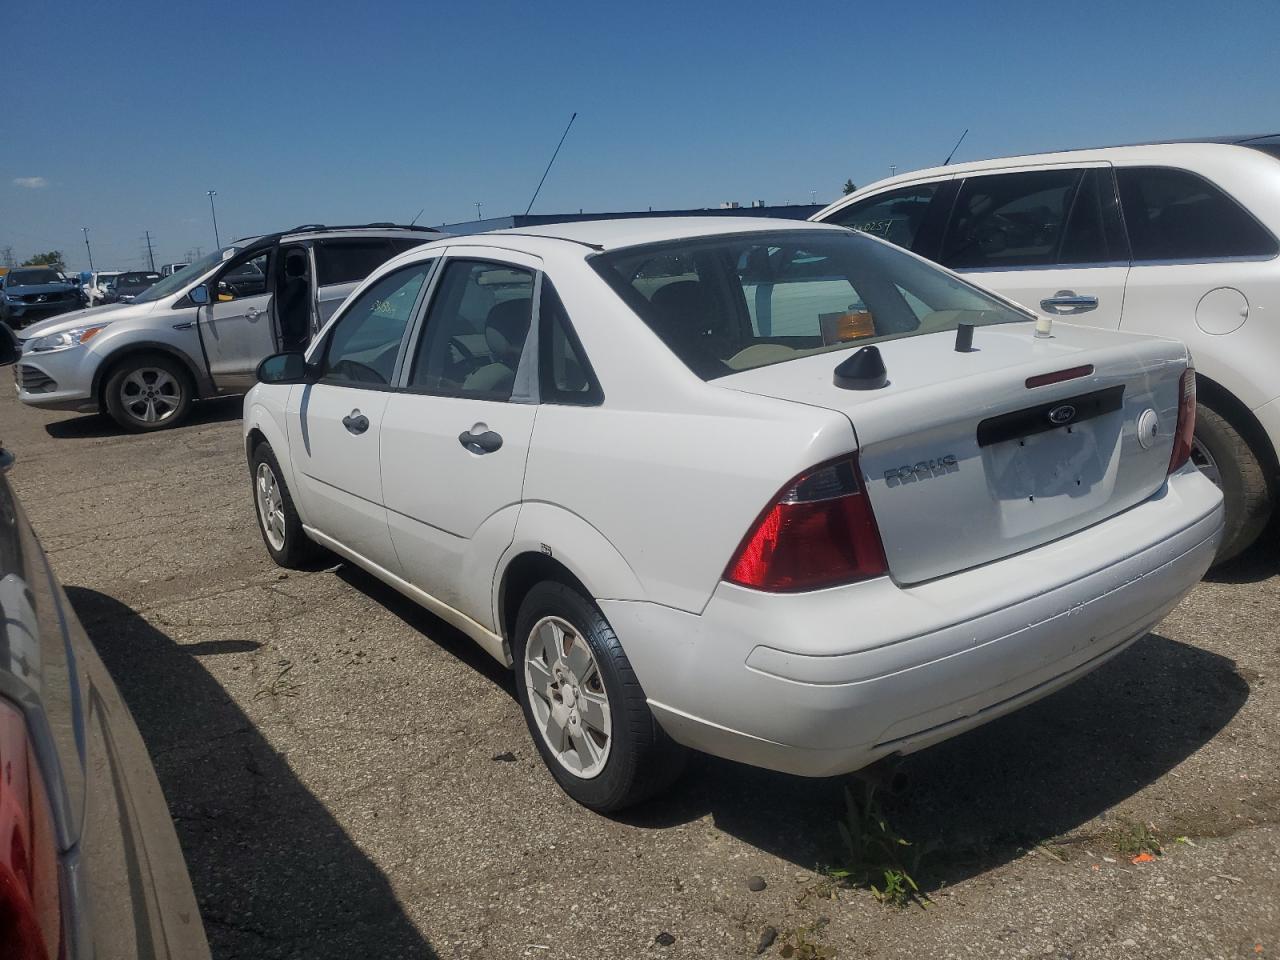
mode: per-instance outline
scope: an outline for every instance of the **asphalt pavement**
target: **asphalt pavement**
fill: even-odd
[[[0,403],[0,438],[18,457],[11,479],[81,617],[130,706],[152,754],[182,841],[215,958],[729,958],[757,956],[858,957],[1256,958],[1280,955],[1280,548],[1269,541],[1198,587],[1154,633],[1086,679],[1032,707],[906,760],[909,789],[881,801],[888,829],[909,841],[922,900],[904,907],[883,906],[868,889],[841,886],[824,869],[842,862],[841,820],[849,780],[805,781],[707,758],[696,761],[669,796],[613,820],[580,809],[558,790],[529,740],[509,675],[463,636],[345,562],[287,574],[270,563],[255,526],[235,399],[199,404],[193,423],[148,437],[121,434],[107,419],[27,410],[6,389]]]

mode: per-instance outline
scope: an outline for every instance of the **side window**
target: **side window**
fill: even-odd
[[[491,262],[454,260],[447,264],[430,306],[418,346],[409,384],[411,388],[427,393],[509,401],[531,322],[534,275],[530,270]]]
[[[911,249],[929,210],[930,205],[939,188],[937,183],[909,186],[873,197],[840,210],[831,216],[828,221],[880,237],[907,249]]]
[[[316,243],[316,259],[319,286],[325,286],[362,280],[397,252],[386,238],[351,238],[321,240]]]
[[[944,240],[941,262],[951,268],[985,268],[1056,265],[1069,209],[1083,172],[1077,169],[1036,171],[968,177],[961,187]]]
[[[398,350],[427,276],[434,262],[427,261],[388,274],[363,292],[342,315],[330,332],[320,377],[327,382],[359,386],[383,386],[391,382]]]
[[[540,395],[543,402],[566,404],[597,405],[603,401],[603,394],[578,340],[573,331],[561,300],[548,279],[544,276],[541,287],[539,311],[540,357]]]
[[[265,251],[252,258],[233,263],[221,274],[217,283],[217,298],[220,303],[264,294],[267,286],[267,270],[270,251]]]
[[[1123,212],[1135,260],[1196,260],[1229,257],[1274,257],[1278,251],[1276,239],[1235,201],[1202,177],[1183,170],[1149,167],[1145,168],[1118,168],[1116,172]]]

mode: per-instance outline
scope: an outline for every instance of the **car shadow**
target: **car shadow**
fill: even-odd
[[[428,640],[484,676],[514,700],[517,699],[513,672],[500,664],[464,633],[428,611],[354,564],[343,561],[335,573],[338,577],[380,604]]]
[[[128,436],[130,432],[123,429],[105,414],[88,414],[55,421],[45,424],[45,432],[54,439],[74,439]],[[190,416],[185,423],[172,429],[178,432],[200,425],[238,420],[242,416],[243,400],[240,396],[216,398],[200,401],[192,405]]]
[[[971,877],[1019,856],[1026,848],[1065,834],[1099,816],[1167,773],[1213,738],[1245,704],[1250,688],[1230,659],[1152,633],[1092,674],[1036,704],[905,759],[901,766],[911,786],[899,797],[878,797],[892,828],[919,847],[933,849],[917,878],[924,892]],[[636,826],[659,827],[684,823],[710,814],[718,829],[804,868],[841,863],[843,850],[836,823],[845,809],[844,788],[851,785],[860,798],[863,790],[854,778],[804,780],[710,758],[694,767],[669,796],[619,818]]]
[[[1235,584],[1256,583],[1280,575],[1280,521],[1273,521],[1263,532],[1255,543],[1241,554],[1220,566],[1210,569],[1204,579],[1212,583]]]
[[[436,952],[406,917],[386,876],[359,848],[203,666],[198,657],[242,652],[243,646],[208,643],[182,647],[115,598],[87,589],[67,586],[66,593],[128,705],[148,747],[176,824],[214,958],[267,958],[303,956],[313,958],[387,957],[435,960]]]

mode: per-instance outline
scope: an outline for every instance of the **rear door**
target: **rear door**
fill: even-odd
[[[959,187],[936,260],[1041,315],[1114,329],[1120,326],[1129,262],[1110,165],[1088,167],[1042,168],[966,176]]]
[[[291,392],[288,415],[291,455],[298,480],[298,493],[311,526],[350,552],[383,569],[398,574],[399,567],[388,531],[378,453],[385,412],[403,358],[405,338],[411,321],[420,304],[434,261],[428,260],[395,271],[365,289],[338,318],[317,348],[321,379]]]
[[[212,303],[199,309],[198,329],[209,370],[218,391],[231,393],[242,392],[254,385],[256,367],[261,360],[278,349],[278,339],[272,308],[273,296],[268,281],[273,249],[254,251],[232,259],[210,285]]]
[[[513,537],[536,410],[532,385],[532,345],[526,350],[541,261],[515,252],[470,247],[454,249],[443,264],[408,369],[404,391],[391,397],[385,417],[381,447],[382,473],[392,539],[410,583],[492,630],[491,580],[498,559]]]
[[[400,251],[385,237],[324,237],[314,242],[313,251],[318,288],[317,297],[317,330],[324,325],[355,287],[378,267]]]

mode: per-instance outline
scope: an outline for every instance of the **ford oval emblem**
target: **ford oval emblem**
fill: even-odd
[[[1067,425],[1075,419],[1077,412],[1076,408],[1070,404],[1062,404],[1049,410],[1048,418],[1054,425]]]

